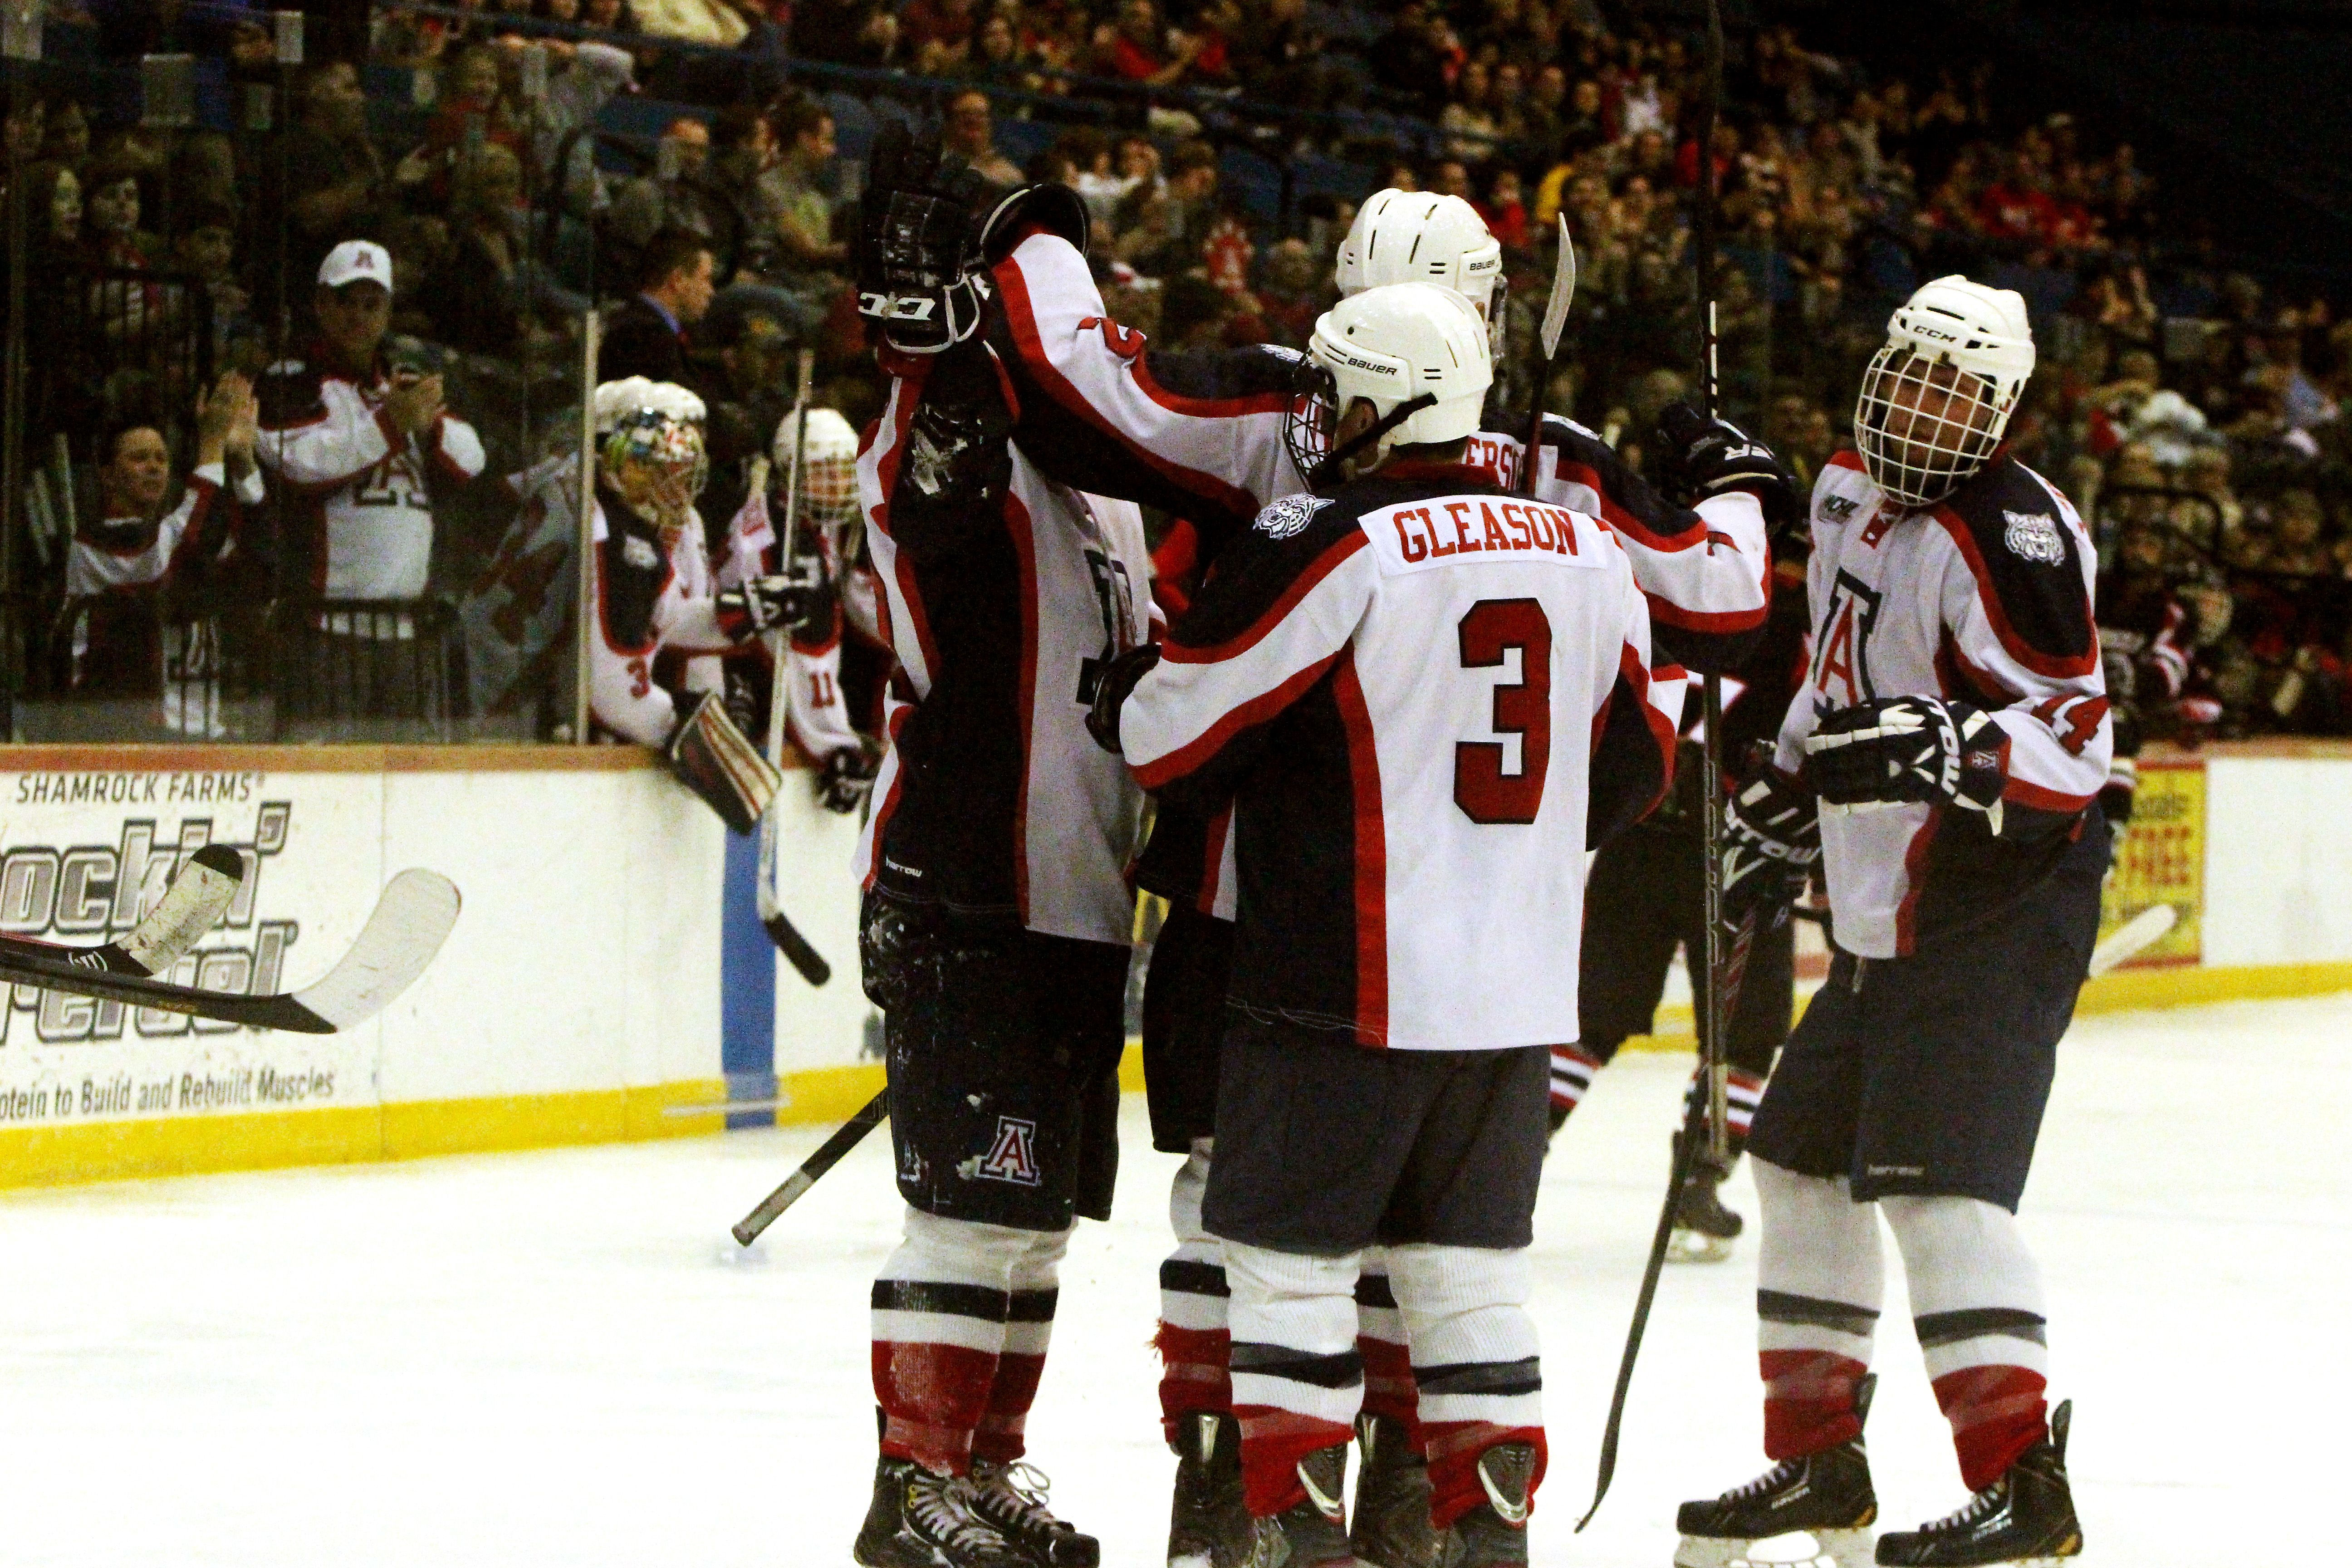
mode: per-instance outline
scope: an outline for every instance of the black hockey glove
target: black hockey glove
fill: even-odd
[[[715,612],[722,633],[736,642],[770,631],[797,632],[807,626],[821,605],[824,590],[814,562],[805,558],[794,561],[789,573],[755,578],[737,587],[722,590],[715,597]]]
[[[879,763],[861,746],[842,746],[828,753],[821,762],[817,782],[818,799],[825,810],[845,816],[858,810],[871,795]]]
[[[2008,735],[1990,714],[1972,706],[1920,695],[1872,700],[1828,714],[1804,742],[1808,774],[1828,813],[1840,814],[1916,802],[1948,805],[1985,814],[1988,827],[1997,835],[2001,826],[2001,795],[2008,778]]]
[[[977,329],[987,288],[977,243],[980,223],[997,205],[998,189],[971,169],[961,156],[942,157],[934,142],[918,141],[903,122],[892,119],[878,132],[869,159],[858,224],[856,268],[860,314],[877,324],[891,347],[910,353],[936,353],[964,340]]]
[[[1803,516],[1793,479],[1771,449],[1727,421],[1709,418],[1688,403],[1675,402],[1662,410],[1656,426],[1656,446],[1662,458],[1662,473],[1668,489],[1690,500],[1742,489],[1758,497],[1770,532],[1776,535],[1795,525]]]
[[[1761,930],[1775,931],[1789,919],[1790,908],[1803,895],[1809,876],[1822,855],[1815,799],[1792,787],[1780,773],[1769,770],[1737,793],[1727,806],[1719,849],[1721,858],[1720,909],[1725,921],[1736,928],[1753,912]]]
[[[992,352],[975,340],[940,353],[923,384],[919,403],[910,422],[904,476],[926,506],[962,515],[993,517],[996,501],[1010,482],[1013,417]]]
[[[1124,703],[1140,679],[1160,661],[1162,649],[1158,643],[1147,643],[1116,655],[1099,672],[1089,713],[1086,721],[1089,732],[1099,745],[1115,755],[1123,752],[1119,733],[1120,713]]]

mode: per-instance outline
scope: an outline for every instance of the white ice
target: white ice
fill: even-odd
[[[882,1139],[869,1141],[743,1261],[725,1231],[822,1133],[802,1127],[669,1143],[12,1193],[0,1205],[0,1563],[25,1564],[568,1568],[842,1564],[868,1492],[873,1436],[866,1335],[866,1293],[898,1220]],[[2050,1279],[2054,1393],[2078,1401],[2074,1472],[2092,1561],[2137,1568],[2334,1560],[2347,1399],[2347,1087],[2352,995],[2084,1020],[2067,1042],[2024,1222]],[[1666,1131],[1687,1061],[1647,1056],[1612,1068],[1551,1157],[1538,1221],[1539,1297],[1554,1459],[1532,1541],[1538,1563],[1664,1568],[1675,1501],[1739,1482],[1761,1468],[1752,1342],[1753,1240],[1729,1263],[1668,1272],[1634,1389],[1616,1487],[1591,1531],[1573,1537],[1666,1160]],[[1081,1231],[1032,1440],[1062,1510],[1104,1537],[1108,1565],[1157,1563],[1172,1461],[1158,1441],[1150,1334],[1170,1159],[1150,1152],[1139,1101],[1129,1100],[1118,1218]],[[1946,1436],[1920,1370],[1898,1284],[1888,1299],[1872,1448],[1886,1524],[1904,1527],[1962,1501]],[[1731,1201],[1754,1215],[1744,1174]]]

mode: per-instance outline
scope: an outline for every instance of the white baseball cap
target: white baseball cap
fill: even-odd
[[[393,270],[388,252],[379,244],[363,240],[348,240],[335,246],[320,267],[317,281],[321,288],[339,289],[354,282],[373,282],[390,291],[393,285]]]

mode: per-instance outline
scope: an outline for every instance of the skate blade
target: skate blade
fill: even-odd
[[[1714,1263],[1725,1261],[1732,1256],[1734,1245],[1730,1238],[1713,1237],[1698,1231],[1676,1228],[1670,1237],[1665,1260],[1674,1263]]]
[[[1868,1528],[1799,1531],[1750,1541],[1736,1538],[1683,1537],[1674,1558],[1675,1568],[1872,1568],[1874,1563],[1874,1532]]]

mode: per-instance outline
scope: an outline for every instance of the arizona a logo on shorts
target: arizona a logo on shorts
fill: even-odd
[[[2047,513],[2022,513],[2004,509],[2005,541],[2010,550],[2021,558],[2053,565],[2063,564],[2065,556],[2064,542],[2056,521]]]
[[[1320,510],[1334,503],[1329,499],[1301,492],[1275,501],[1261,511],[1254,526],[1274,540],[1288,539],[1303,531]]]
[[[978,1176],[1028,1186],[1039,1186],[1041,1179],[1034,1147],[1035,1125],[1032,1121],[1000,1115],[995,1134],[988,1153],[979,1162]]]

